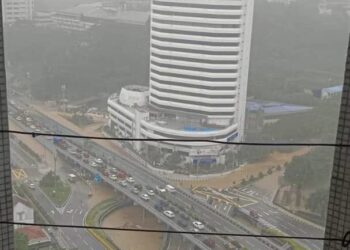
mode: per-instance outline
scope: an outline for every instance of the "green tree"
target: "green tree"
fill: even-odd
[[[28,244],[28,239],[26,235],[20,232],[15,231],[15,246],[16,250],[27,250],[29,249]]]
[[[306,205],[307,208],[316,213],[320,215],[323,220],[326,216],[327,209],[328,203],[329,194],[328,190],[324,189],[318,189],[318,190],[312,193],[308,199]]]

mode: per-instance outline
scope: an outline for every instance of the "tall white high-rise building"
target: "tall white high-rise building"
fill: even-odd
[[[237,141],[242,140],[244,132],[245,113],[253,15],[254,0],[151,0],[151,11],[150,34],[151,44],[149,89],[143,87],[133,86],[123,88],[120,94],[113,94],[108,101],[108,108],[110,115],[110,126],[119,136],[139,138],[160,139],[167,139]],[[146,142],[146,144],[173,151],[182,152],[185,157],[194,163],[203,162],[222,162],[223,147],[204,141],[194,142],[170,141],[161,143],[155,142]],[[135,147],[140,151],[142,144],[135,143]]]
[[[253,11],[253,0],[152,0],[151,15],[151,48],[150,71],[150,103],[157,107],[204,115],[208,117],[208,121],[215,124],[230,125],[234,122],[244,126],[244,118],[247,84]]]
[[[32,20],[33,16],[34,2],[34,0],[3,0],[2,6],[3,10],[3,19],[5,23],[13,23],[19,20]]]

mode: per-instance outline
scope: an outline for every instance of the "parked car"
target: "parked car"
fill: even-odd
[[[148,194],[143,194],[140,196],[143,200],[148,201],[150,200],[150,198]]]

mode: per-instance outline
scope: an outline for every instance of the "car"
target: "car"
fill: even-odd
[[[143,194],[140,196],[143,200],[148,201],[150,200],[150,198],[148,194]]]
[[[30,183],[29,186],[30,189],[35,190],[35,184],[34,183]]]
[[[156,186],[156,190],[161,193],[167,192],[166,191],[166,189],[159,186]]]
[[[31,117],[27,117],[26,120],[28,122],[32,122],[33,121]]]
[[[169,185],[166,185],[165,189],[170,192],[176,192],[176,190],[173,186]]]
[[[103,160],[101,158],[97,158],[96,157],[95,162],[99,164],[103,164]]]
[[[120,185],[124,187],[128,186],[127,185],[127,183],[124,179],[123,181],[119,182]]]
[[[85,158],[82,160],[82,161],[87,164],[89,163],[89,160]]]
[[[174,218],[175,216],[175,215],[172,211],[168,210],[164,210],[166,211],[163,211],[163,214],[169,218]]]
[[[194,221],[192,224],[193,224],[194,228],[199,229],[203,229],[204,228],[204,224],[202,222],[198,221]]]
[[[147,194],[150,196],[154,196],[155,194],[153,190],[152,189],[148,189],[150,190],[147,190]]]
[[[37,129],[36,128],[36,126],[34,125],[30,125],[30,128],[33,130]]]
[[[35,132],[40,133],[41,131],[41,130],[37,128],[36,127]]]
[[[84,158],[89,158],[89,153],[85,151],[83,153]]]
[[[109,169],[112,171],[110,172],[117,173],[118,172],[117,168],[113,167]]]
[[[76,153],[76,152],[73,148],[69,148],[68,151],[70,154],[75,155]]]
[[[115,174],[111,174],[113,175],[109,175],[109,178],[114,181],[117,181],[118,178],[117,177]]]
[[[93,161],[90,161],[89,165],[92,167],[97,167],[97,163]]]
[[[131,183],[135,183],[133,182],[135,181],[133,177],[128,177],[127,180],[127,182]]]
[[[137,194],[141,191],[140,190],[134,187],[132,190],[132,193]]]
[[[23,118],[21,116],[17,116],[15,119],[18,121],[22,121]]]

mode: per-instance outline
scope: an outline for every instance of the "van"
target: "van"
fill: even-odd
[[[175,192],[176,190],[173,186],[169,185],[165,185],[167,186],[165,187],[168,192]]]

